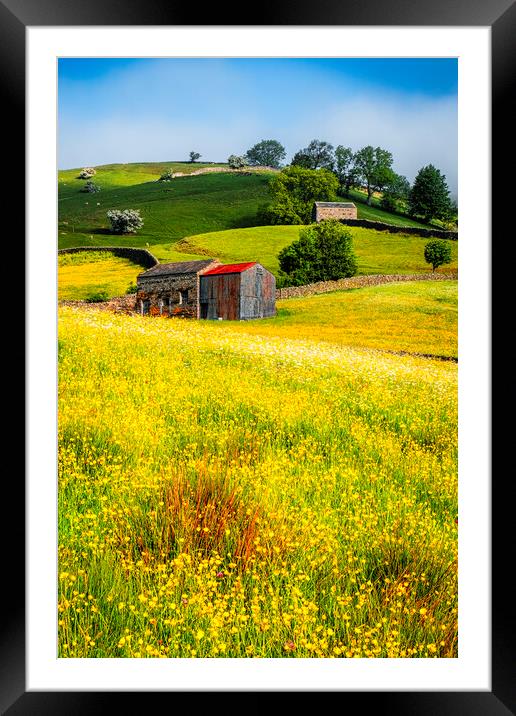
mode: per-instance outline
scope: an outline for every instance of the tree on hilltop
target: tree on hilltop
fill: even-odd
[[[247,166],[247,162],[245,157],[236,155],[230,155],[227,160],[230,168],[235,169],[242,169]]]
[[[189,154],[190,160],[191,163],[195,163],[201,156],[201,154],[193,151],[192,150]]]
[[[294,156],[291,163],[292,165],[314,170],[322,168],[333,170],[335,161],[333,145],[324,141],[313,139],[306,148],[299,150]]]
[[[270,140],[263,140],[252,147],[248,150],[245,156],[248,164],[252,166],[257,166],[261,165],[279,168],[282,161],[286,155],[286,149],[276,140]]]

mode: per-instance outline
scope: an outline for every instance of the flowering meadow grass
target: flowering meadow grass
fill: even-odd
[[[136,276],[145,269],[129,259],[116,257],[108,251],[98,251],[93,252],[80,252],[60,255],[58,259],[58,300],[83,300],[95,293],[103,291],[109,296],[125,294],[130,285],[136,283]]]
[[[213,329],[222,332],[231,332],[290,338],[307,338],[341,345],[420,354],[452,359],[458,358],[457,318],[458,314],[458,284],[456,280],[442,281],[408,281],[334,292],[306,297],[277,300],[277,313],[276,317],[254,321],[236,321],[216,323]]]
[[[64,307],[59,309],[59,582],[58,625],[59,657],[457,657],[457,364],[290,338],[221,331],[211,323],[121,315]]]

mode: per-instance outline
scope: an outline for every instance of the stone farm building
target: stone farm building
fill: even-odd
[[[313,219],[317,222],[327,219],[357,219],[357,209],[355,204],[351,202],[315,202],[313,209]]]
[[[242,320],[275,316],[275,277],[260,264],[255,262],[224,265],[212,259],[205,260],[158,264],[137,277],[136,309],[142,314],[178,316],[206,319]]]

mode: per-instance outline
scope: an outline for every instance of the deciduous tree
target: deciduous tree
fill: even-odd
[[[334,171],[339,181],[341,190],[347,195],[349,195],[350,188],[355,185],[357,180],[357,170],[355,164],[355,156],[351,148],[340,145],[335,149],[335,164]]]
[[[381,191],[389,182],[392,178],[393,174],[392,168],[393,159],[392,154],[388,151],[379,147],[373,148],[370,144],[357,152],[355,156],[355,166],[359,177],[365,184],[367,191],[367,204],[371,205],[372,196],[374,191]]]
[[[107,216],[111,223],[112,233],[121,234],[134,233],[139,229],[143,227],[143,221],[139,210],[129,209],[123,210],[110,210],[107,212]]]
[[[451,262],[451,246],[449,241],[445,240],[437,240],[437,239],[429,242],[425,245],[424,256],[426,262],[432,265],[432,269],[433,271],[440,266]]]
[[[306,227],[300,231],[299,239],[283,249],[278,256],[280,265],[281,277],[285,285],[303,285],[319,281],[337,280],[341,278],[352,276],[356,273],[357,263],[352,244],[352,234],[339,221],[331,219]]]
[[[263,223],[274,224],[308,224],[311,220],[313,205],[315,201],[334,201],[337,197],[338,181],[333,173],[325,169],[312,170],[294,166],[285,168],[270,180],[269,188],[272,198],[272,204],[264,210]]]
[[[313,139],[307,147],[298,151],[294,156],[291,163],[293,165],[309,169],[316,169],[323,168],[333,170],[335,161],[333,145],[324,141]]]
[[[263,140],[249,149],[246,154],[246,159],[249,165],[254,166],[262,165],[276,168],[280,167],[282,161],[286,155],[286,149],[276,140],[271,139],[269,140]]]

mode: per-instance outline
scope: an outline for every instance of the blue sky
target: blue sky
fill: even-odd
[[[457,59],[405,58],[253,58],[168,58],[146,59],[114,58],[59,59],[59,120],[58,124],[59,168],[68,168],[120,162],[187,160],[191,149],[200,153],[203,161],[226,161],[229,154],[241,154],[261,139],[278,139],[287,149],[287,159],[315,138],[358,149],[368,144],[390,150],[394,157],[394,168],[412,181],[419,168],[431,162],[445,174],[454,197],[457,189]]]

